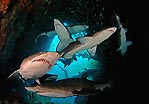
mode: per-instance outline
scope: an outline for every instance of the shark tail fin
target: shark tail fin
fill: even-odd
[[[70,38],[66,39],[64,39],[60,40],[60,41],[56,49],[57,52],[59,52],[66,48],[71,42],[72,42],[74,41]]]
[[[102,91],[104,91],[105,88],[112,88],[114,80],[112,77],[111,79],[110,79],[105,83],[98,83],[98,81],[95,85],[95,88],[96,90],[99,89]]]
[[[6,78],[9,79],[11,78],[20,76],[19,71],[20,70],[17,70],[15,71],[10,75]]]
[[[66,48],[73,40],[71,37],[71,35],[69,31],[63,24],[64,23],[61,23],[58,19],[54,19],[54,25],[56,33],[57,33],[60,40],[60,41],[57,47],[56,51],[59,52]]]

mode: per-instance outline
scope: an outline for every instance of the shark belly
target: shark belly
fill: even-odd
[[[91,42],[84,44],[83,44],[80,46],[71,50],[66,53],[65,53],[63,57],[67,59],[69,59],[73,57],[73,55],[86,49],[89,49],[97,45],[97,43],[92,41]]]
[[[64,97],[73,96],[74,94],[70,91],[68,89],[68,91],[57,89],[51,89],[51,91],[40,92],[40,91],[36,93],[39,95],[53,97]]]

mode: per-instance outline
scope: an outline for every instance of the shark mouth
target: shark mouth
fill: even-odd
[[[44,59],[36,59],[32,61],[32,63],[36,62],[40,62],[44,64],[48,64],[48,68],[50,68],[52,65],[49,61],[43,58]]]

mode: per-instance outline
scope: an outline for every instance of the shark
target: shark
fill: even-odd
[[[133,42],[131,41],[127,41],[126,34],[128,30],[129,29],[127,29],[123,27],[121,22],[120,21],[120,17],[119,19],[118,15],[116,15],[116,20],[120,29],[120,34],[119,32],[120,38],[120,44],[119,42],[120,45],[118,49],[117,50],[118,52],[119,50],[122,56],[126,54],[125,53],[127,52],[127,47],[133,44]]]
[[[78,38],[76,41],[73,41],[73,40],[69,31],[59,20],[55,19],[54,20],[54,24],[55,30],[57,33],[60,40],[60,41],[56,49],[56,51],[61,53],[63,58],[68,59],[72,58],[77,52],[80,52],[86,49],[87,49],[91,56],[93,57],[95,55],[97,47],[97,45],[99,45],[104,41],[108,39],[117,29],[116,27],[112,27],[104,29],[94,33],[94,34],[91,35],[93,36],[87,36]]]
[[[24,86],[26,90],[34,92],[38,94],[38,95],[52,97],[60,98],[61,97],[80,96],[88,96],[95,95],[97,94],[97,90],[101,90],[101,91],[105,89],[107,87],[111,87],[112,83],[113,83],[112,80],[106,83],[97,83],[92,81],[86,80],[88,79],[76,78],[66,78],[68,79],[63,79],[55,81],[52,82],[39,85]]]
[[[69,30],[70,34],[74,34],[84,31],[90,27],[86,25],[75,25],[73,26],[67,26],[66,28]],[[55,30],[51,31],[47,33],[43,33],[37,36],[35,40],[35,43],[37,43],[37,40],[42,36],[46,36],[50,38],[52,35],[56,35],[57,34]]]
[[[41,52],[34,54],[24,59],[21,64],[19,69],[13,72],[8,78],[19,76],[20,78],[25,80],[29,79],[33,79],[39,84],[41,84],[39,80],[39,78],[46,74],[52,67],[57,61],[60,56],[60,54],[56,52]]]
[[[57,51],[55,52],[41,52],[31,55],[23,60],[21,64],[19,69],[13,72],[8,78],[15,77],[13,76],[18,76],[23,79],[25,80],[30,79],[34,79],[39,85],[41,84],[39,80],[39,78],[46,74],[49,70],[50,71],[54,64],[55,65],[57,61],[60,57],[62,57],[68,59],[72,58],[74,54],[81,51],[85,49],[89,49],[88,50],[92,56],[94,56],[96,49],[97,45],[98,45],[108,38],[115,32],[117,28],[115,27],[108,28],[104,30],[97,32],[90,37],[86,37],[78,38],[77,41],[73,41],[71,37],[71,35],[69,31],[59,20],[55,19],[54,20],[54,24],[55,30],[57,33],[60,39],[60,41],[57,47]]]

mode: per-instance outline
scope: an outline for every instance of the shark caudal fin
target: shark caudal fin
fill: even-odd
[[[113,82],[114,84],[114,79],[112,78],[110,79],[109,80],[107,83],[98,83],[98,82],[94,85],[96,90],[100,89],[102,92],[106,87],[111,88],[112,88]]]
[[[19,70],[14,71],[11,75],[10,75],[6,78],[8,79],[16,77],[20,77],[21,76],[19,72]]]
[[[63,50],[65,48],[72,42],[73,42],[72,38],[70,36],[70,32],[68,30],[59,20],[55,19],[54,20],[54,25],[56,33],[57,33],[60,40],[59,44],[58,45],[56,50],[58,51],[56,52],[59,52]]]

